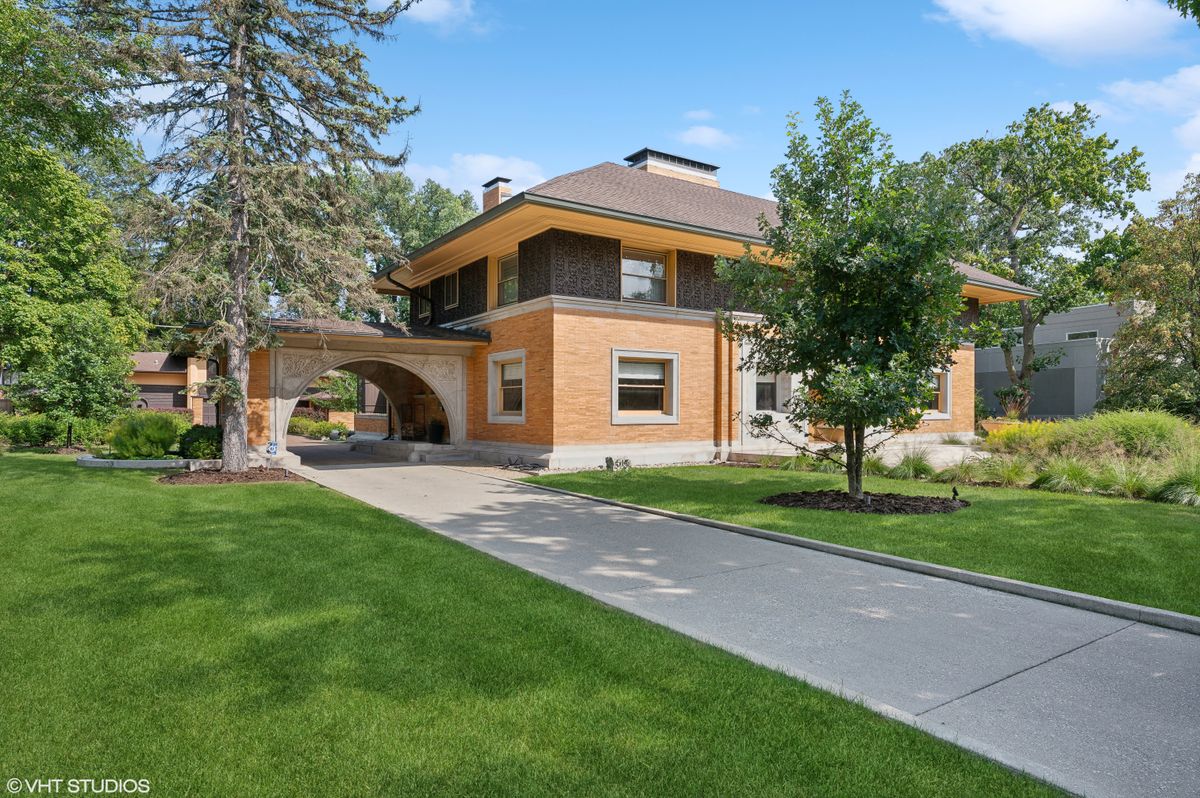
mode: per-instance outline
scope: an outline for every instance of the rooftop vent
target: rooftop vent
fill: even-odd
[[[716,176],[718,166],[648,148],[644,148],[624,158],[630,167],[656,174],[669,176],[708,186],[719,187],[719,182]]]
[[[511,182],[509,178],[497,176],[483,185],[483,211],[486,212],[506,200],[511,196],[511,189],[507,184]]]

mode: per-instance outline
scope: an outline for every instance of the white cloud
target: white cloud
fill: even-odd
[[[760,106],[751,104],[742,106],[742,113],[748,115],[756,115],[760,114],[762,110]]]
[[[685,112],[683,116],[685,119],[699,121],[711,120],[714,116],[713,111],[706,109],[698,109]]]
[[[408,163],[404,171],[418,184],[427,179],[432,179],[456,191],[470,190],[479,200],[482,184],[497,176],[511,178],[510,186],[514,194],[542,182],[546,179],[540,166],[532,161],[513,156],[507,156],[485,153],[454,153],[448,165]]]
[[[1075,60],[1083,58],[1151,52],[1167,44],[1182,22],[1180,15],[1157,0],[933,0],[942,12],[933,17],[941,21],[956,23],[969,34],[1013,41],[1031,48],[1052,59]]]
[[[1200,105],[1200,66],[1183,67],[1176,72],[1160,80],[1136,81],[1125,80],[1116,82],[1103,87],[1106,94],[1115,100],[1131,106],[1170,113],[1186,113],[1197,109]]]
[[[680,133],[677,137],[683,143],[711,149],[716,149],[730,147],[736,143],[735,137],[724,131],[708,125],[695,125]]]
[[[400,18],[423,23],[439,25],[445,27],[454,27],[470,19],[474,13],[474,0],[417,0]],[[371,8],[380,9],[387,7],[393,0],[368,0],[368,4]]]

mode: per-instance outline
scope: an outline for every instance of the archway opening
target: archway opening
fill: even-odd
[[[364,359],[342,363],[313,379],[294,401],[287,420],[288,449],[301,457],[306,464],[321,461],[346,461],[358,459],[387,459],[411,461],[414,446],[447,446],[455,437],[454,422],[436,388],[411,369],[384,360]]]

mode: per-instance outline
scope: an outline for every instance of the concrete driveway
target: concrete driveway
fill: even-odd
[[[407,518],[434,531],[652,621],[866,703],[875,709],[1076,792],[1096,796],[1200,796],[1200,637],[644,513],[565,496],[495,478],[486,469],[348,461],[330,452],[326,462],[315,452],[300,471],[314,481]]]

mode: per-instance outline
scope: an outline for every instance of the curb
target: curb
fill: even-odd
[[[1200,617],[992,575],[867,550],[656,508],[619,501],[525,481],[494,476],[499,480],[617,507],[642,512],[780,543],[954,581],[1003,592],[1196,635],[1200,635]]]

